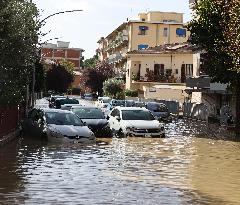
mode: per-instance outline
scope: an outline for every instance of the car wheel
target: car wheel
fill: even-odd
[[[120,129],[117,134],[119,138],[126,138],[128,136],[124,133],[122,133],[124,132]]]
[[[160,136],[161,138],[165,138],[166,137],[165,134],[161,134]]]

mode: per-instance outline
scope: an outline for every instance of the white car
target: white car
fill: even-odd
[[[151,112],[145,108],[133,107],[115,107],[110,113],[108,117],[109,121],[110,127],[114,133],[121,137],[131,136],[142,137],[163,137],[165,136],[165,132],[164,127],[159,121],[155,119]]]
[[[111,100],[111,98],[109,97],[99,97],[97,101],[96,102],[96,106],[100,108],[106,108],[110,102]]]

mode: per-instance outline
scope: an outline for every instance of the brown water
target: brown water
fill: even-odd
[[[199,128],[183,121],[166,125],[167,138],[163,139],[136,138],[122,139],[104,139],[96,144],[86,146],[52,145],[29,139],[21,139],[0,150],[0,204],[6,205],[35,204],[47,205],[58,204],[162,204],[210,204],[223,205],[240,204],[240,143],[236,142],[198,138]]]

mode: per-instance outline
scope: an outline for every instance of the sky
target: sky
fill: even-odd
[[[70,42],[70,47],[81,48],[85,50],[84,55],[86,59],[93,56],[98,46],[97,42],[101,37],[105,37],[115,29],[123,22],[127,20],[136,20],[139,13],[149,11],[168,11],[184,13],[184,22],[191,20],[191,12],[189,8],[188,0],[33,0],[40,11],[40,18],[43,19],[49,15],[61,11],[77,9],[82,9],[82,12],[76,12],[57,15],[46,20],[46,23],[42,29],[42,32],[47,33],[45,36],[40,38],[41,43],[45,42],[54,43],[58,40]]]

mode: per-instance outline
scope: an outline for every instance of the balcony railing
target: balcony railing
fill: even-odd
[[[133,74],[132,77],[132,81],[137,82],[149,82],[166,83],[180,83],[180,79],[179,79],[173,75],[169,76],[170,75],[153,75],[141,76],[138,74]]]

